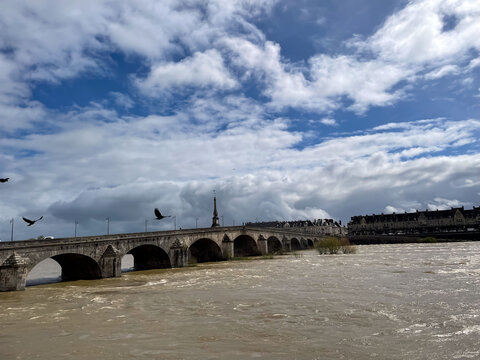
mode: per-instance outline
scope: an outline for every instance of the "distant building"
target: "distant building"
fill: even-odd
[[[473,209],[465,210],[463,206],[458,208],[452,208],[448,210],[424,211],[418,211],[410,213],[375,214],[362,216],[353,216],[348,225],[348,231],[349,235],[385,235],[414,234],[443,232],[476,231],[480,231],[480,207],[473,207]]]
[[[302,228],[305,233],[318,235],[323,236],[347,236],[347,228],[342,225],[341,221],[335,221],[332,219],[318,219],[312,221],[308,220],[288,221],[280,221],[258,222],[249,222],[244,224],[248,226],[274,228],[293,229],[298,231],[298,228]]]

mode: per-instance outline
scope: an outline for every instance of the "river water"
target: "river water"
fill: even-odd
[[[381,245],[359,246],[355,255],[320,255],[312,250],[268,259],[207,263],[187,268],[123,273],[121,278],[46,284],[28,287],[24,292],[0,293],[0,359],[257,359],[480,359],[480,242],[462,243]],[[44,277],[50,277],[49,268],[45,266]]]

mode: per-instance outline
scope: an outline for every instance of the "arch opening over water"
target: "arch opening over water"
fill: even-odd
[[[307,239],[307,244],[308,248],[312,248],[314,247],[314,243],[311,239]]]
[[[270,236],[267,240],[267,243],[268,253],[273,254],[282,252],[283,247],[281,242],[278,238],[274,236]]]
[[[170,259],[167,253],[161,248],[157,246],[153,245],[141,245],[134,248],[127,253],[133,255],[133,270],[143,270],[165,268],[172,268],[171,264]]]
[[[224,260],[221,249],[213,240],[207,238],[203,238],[196,241],[190,245],[189,250],[189,263],[199,263],[204,262],[219,261]]]
[[[26,279],[26,286],[33,286],[43,284],[53,283],[62,281],[62,268],[58,262],[51,258],[48,258],[43,260],[34,266],[29,272]]]
[[[121,270],[122,272],[126,272],[133,271],[134,269],[134,258],[132,254],[126,254],[122,257],[121,262]]]
[[[57,255],[50,257],[60,264],[62,270],[61,275],[62,281],[83,280],[99,279],[102,278],[102,273],[100,267],[96,261],[88,256],[80,254],[72,253],[66,253]]]
[[[255,241],[253,238],[247,235],[241,235],[234,239],[234,257],[256,256],[261,254]]]

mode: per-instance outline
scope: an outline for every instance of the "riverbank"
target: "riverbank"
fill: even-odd
[[[474,241],[480,241],[480,232],[476,231],[471,231],[467,232],[434,233],[416,234],[388,235],[349,235],[348,238],[351,243],[357,245],[382,244],[391,244],[414,243],[419,243],[426,242],[422,239],[429,238],[434,238],[438,242],[451,242]]]

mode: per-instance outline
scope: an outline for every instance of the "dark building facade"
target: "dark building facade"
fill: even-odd
[[[353,216],[348,225],[348,231],[349,235],[384,235],[415,234],[445,232],[472,231],[480,231],[480,207],[476,207],[466,210],[463,206],[458,208],[452,208],[448,210],[422,211],[418,211],[411,213],[399,213],[358,216]]]
[[[244,223],[246,226],[289,229],[294,230],[298,230],[299,228],[306,233],[319,235],[322,236],[347,236],[347,228],[343,226],[341,221],[335,221],[332,219],[317,219],[312,221],[308,220],[286,221],[251,222]]]

